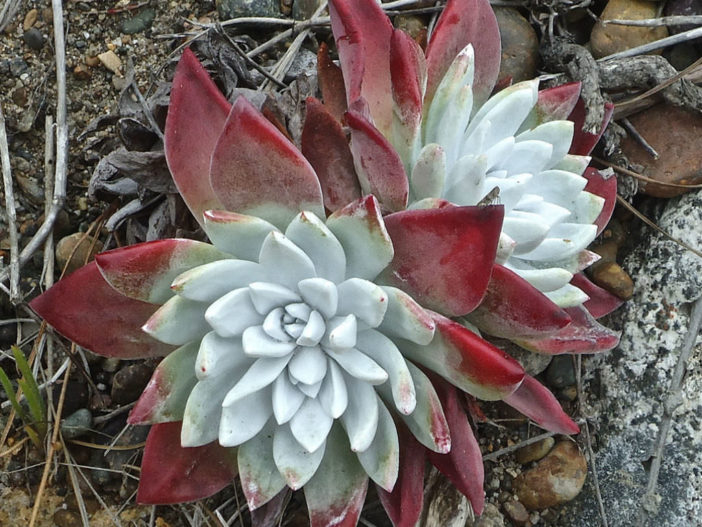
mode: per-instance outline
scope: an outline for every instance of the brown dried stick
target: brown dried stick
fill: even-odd
[[[15,304],[20,301],[19,278],[20,265],[18,255],[19,251],[17,227],[16,222],[16,213],[9,153],[4,114],[0,106],[0,160],[2,167],[2,172],[5,201],[10,244],[10,285],[9,294],[11,302]]]

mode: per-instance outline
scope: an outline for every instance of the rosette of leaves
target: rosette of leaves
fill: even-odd
[[[340,73],[323,48],[319,55],[319,75],[325,104],[310,98],[302,149],[323,180],[328,207],[369,191],[376,195],[385,211],[436,207],[443,204],[474,205],[492,197],[504,206],[505,214],[493,278],[485,303],[468,319],[487,333],[512,340],[531,350],[550,353],[602,351],[616,345],[616,335],[593,321],[619,306],[621,301],[590,282],[581,272],[599,257],[585,248],[604,227],[612,212],[616,196],[616,178],[607,178],[589,166],[589,155],[611,115],[611,104],[598,134],[583,132],[584,108],[579,99],[579,82],[539,91],[537,80],[515,84],[492,94],[500,67],[500,41],[496,18],[487,0],[450,0],[438,20],[425,51],[402,30],[394,29],[376,1],[332,0],[329,6],[341,67]],[[519,296],[509,292],[528,290],[525,281],[567,312],[573,321],[560,335],[542,339],[505,313],[519,303]],[[341,121],[351,130],[349,146]]]
[[[470,314],[486,295],[503,221],[503,206],[447,206],[423,210],[403,210],[383,217],[375,196],[361,196],[326,216],[321,185],[312,167],[283,134],[242,97],[230,106],[190,50],[186,50],[175,73],[165,136],[166,156],[175,184],[212,243],[170,238],[111,250],[59,282],[30,303],[57,331],[98,354],[119,358],[164,357],[128,419],[131,424],[152,424],[145,448],[137,501],[154,504],[182,502],[208,497],[239,477],[250,509],[262,508],[284,488],[304,489],[312,526],[354,525],[359,517],[369,478],[375,482],[387,512],[396,525],[414,525],[421,510],[426,457],[469,498],[477,514],[483,510],[482,458],[461,402],[463,392],[482,399],[506,401],[544,427],[565,434],[579,431],[551,394],[502,351],[449,317]],[[571,319],[546,299],[535,297],[525,316],[545,332],[561,330]]]

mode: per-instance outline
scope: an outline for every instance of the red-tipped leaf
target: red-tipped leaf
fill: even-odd
[[[133,299],[123,295],[109,285],[104,279],[95,262],[91,262],[58,282],[51,288],[30,302],[32,308],[60,333],[78,344],[100,355],[124,359],[163,356],[171,352],[175,347],[154,340],[140,329],[160,306]]]
[[[466,412],[461,407],[456,389],[444,381],[437,379],[434,383],[442,403],[450,429],[452,441],[451,451],[447,454],[441,454],[434,452],[428,452],[428,457],[432,464],[450,480],[458,490],[468,498],[476,515],[481,515],[484,507],[485,494],[483,490],[484,470],[480,449],[467,418]]]
[[[614,107],[613,103],[605,103],[605,108],[603,120],[595,133],[588,132],[583,130],[586,112],[584,102],[580,99],[568,119],[574,122],[574,134],[569,153],[576,155],[589,155],[596,145],[606,128],[613,113]]]
[[[610,293],[592,282],[582,273],[579,273],[574,275],[570,283],[579,288],[590,297],[583,305],[595,319],[602,317],[612,312],[622,305],[625,301]]]
[[[362,197],[348,140],[338,120],[327,110],[328,106],[321,104],[316,98],[308,98],[306,105],[306,116],[301,138],[301,146],[302,152],[314,169],[320,181],[325,206],[328,210],[333,212]]]
[[[190,49],[186,49],[176,69],[171,91],[170,104],[166,122],[164,144],[167,163],[180,194],[198,222],[203,225],[202,213],[206,210],[223,208],[210,184],[209,177],[210,159],[231,107]]]
[[[394,527],[414,527],[419,519],[423,505],[423,489],[425,466],[425,449],[404,426],[398,426],[398,434],[400,442],[400,465],[398,477],[392,492],[388,492],[376,485],[378,496],[384,508]]]
[[[564,309],[570,316],[572,321],[569,325],[551,335],[540,337],[513,339],[517,344],[531,351],[553,355],[567,353],[596,353],[612,349],[618,345],[620,334],[598,323],[584,306],[580,306]]]
[[[234,105],[215,148],[210,169],[211,184],[225,208],[244,214],[261,217],[279,227],[286,226],[299,211],[306,210],[324,218],[321,188],[313,169],[296,147],[243,97],[239,97]]]
[[[181,422],[173,422],[153,425],[148,435],[144,452],[137,498],[137,503],[154,505],[189,502],[209,497],[231,483],[237,475],[236,449],[221,447],[216,441],[200,447],[184,448],[180,445]]]
[[[430,102],[438,86],[453,60],[461,50],[470,44],[474,47],[475,71],[473,87],[474,107],[477,108],[487,100],[495,85],[499,72],[501,56],[501,44],[496,18],[488,0],[449,0],[434,29],[426,51],[428,74],[427,90],[425,103]]]
[[[610,219],[617,201],[617,179],[615,175],[611,174],[607,176],[603,175],[600,171],[592,167],[588,167],[582,176],[589,180],[584,190],[601,197],[605,200],[603,208],[595,222],[598,228],[597,234],[600,234],[605,228]]]
[[[577,434],[580,430],[578,426],[563,410],[560,404],[552,393],[544,386],[531,376],[526,375],[521,385],[515,392],[504,399],[505,402],[525,415],[541,427],[552,432],[564,434]]]
[[[408,210],[389,215],[384,220],[395,249],[395,256],[385,277],[389,283],[407,292],[423,306],[440,312],[448,316],[462,316],[472,311],[483,299],[490,277],[490,273],[495,257],[503,216],[503,206],[487,206],[483,207],[445,207],[437,209]]]
[[[404,127],[414,130],[418,129],[421,123],[422,113],[422,102],[427,73],[424,54],[418,44],[402,30],[394,30],[391,41],[390,68],[392,83],[392,91],[397,113]]]
[[[346,94],[343,74],[340,68],[331,59],[329,55],[328,46],[323,41],[320,45],[317,55],[317,65],[318,81],[324,102],[324,108],[340,123],[347,108]],[[309,101],[308,103],[308,113],[309,111]]]
[[[527,117],[522,125],[521,130],[532,129],[541,124],[556,120],[566,120],[572,113],[579,99],[581,88],[581,82],[572,82],[539,91],[537,103]]]
[[[495,263],[483,302],[468,316],[472,323],[490,335],[506,338],[524,336],[547,335],[564,327],[570,322],[570,316],[563,310],[525,280],[503,266]]]

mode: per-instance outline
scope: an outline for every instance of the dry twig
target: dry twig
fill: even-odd
[[[702,16],[698,15],[691,15],[689,16],[666,16],[657,18],[633,20],[629,19],[621,19],[601,20],[602,24],[606,26],[610,24],[615,25],[623,25],[641,27],[655,27],[681,25],[702,25]]]
[[[9,293],[11,302],[14,304],[18,303],[20,299],[19,280],[20,264],[18,255],[19,251],[15,203],[9,153],[4,114],[0,106],[0,160],[2,167],[2,173],[5,198],[6,211],[10,245],[10,286]]]

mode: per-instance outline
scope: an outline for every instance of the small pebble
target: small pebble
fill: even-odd
[[[523,447],[516,452],[516,461],[521,464],[526,464],[531,462],[540,460],[547,455],[549,451],[553,448],[555,441],[553,437],[549,437],[540,441]]]
[[[90,67],[92,68],[97,67],[100,63],[100,61],[97,56],[89,56],[85,58],[85,64]]]
[[[108,70],[116,74],[121,75],[122,64],[121,60],[114,51],[110,50],[105,52],[98,55],[97,57],[104,67]]]
[[[54,524],[58,527],[80,527],[82,524],[82,522],[79,514],[75,512],[67,510],[59,510],[54,513],[53,518]]]
[[[503,504],[503,508],[515,526],[522,526],[526,524],[529,520],[529,513],[522,503],[518,501],[509,501]]]
[[[35,28],[31,28],[23,33],[23,39],[27,46],[35,50],[39,50],[43,47],[45,43],[45,39],[40,30]]]
[[[280,17],[281,0],[217,0],[216,3],[218,12],[221,20],[225,20],[242,17]]]
[[[120,369],[114,376],[112,384],[111,395],[112,400],[117,404],[125,404],[130,403],[138,399],[150,379],[153,372],[153,368],[144,363],[138,363],[136,364],[131,364]]]
[[[560,355],[554,357],[546,371],[546,379],[547,383],[550,387],[559,389],[567,387],[575,384],[575,371],[573,365],[573,359],[571,355]]]
[[[61,421],[61,432],[64,439],[72,439],[80,436],[90,431],[90,428],[92,424],[92,415],[89,409],[81,408]]]
[[[23,30],[26,31],[33,27],[37,20],[38,14],[38,9],[30,9],[25,16],[23,23]]]
[[[666,37],[668,32],[665,26],[653,27],[640,27],[621,25],[604,25],[599,21],[592,30],[590,42],[594,58],[599,58],[616,53]],[[599,20],[624,19],[631,19],[636,20],[658,18],[658,2],[643,0],[609,0]]]
[[[93,259],[94,255],[98,253],[102,250],[102,243],[98,239],[93,246],[93,240],[88,236],[86,236],[82,233],[75,233],[61,239],[57,244],[55,252],[56,259],[59,269],[63,269],[67,264],[67,273],[71,273]]]
[[[89,80],[92,74],[90,70],[87,65],[83,64],[78,64],[73,71],[74,77],[80,80]]]
[[[121,32],[128,35],[142,32],[151,26],[155,17],[156,13],[153,8],[145,8],[133,17],[123,20],[121,28]]]
[[[510,77],[514,83],[534,78],[539,60],[539,42],[536,32],[529,22],[521,15],[517,9],[512,8],[496,7],[495,12],[500,32],[501,44],[501,59],[499,79]]]
[[[474,527],[505,527],[505,522],[504,517],[496,505],[492,503],[487,503],[484,508],[483,514],[475,520]]]

